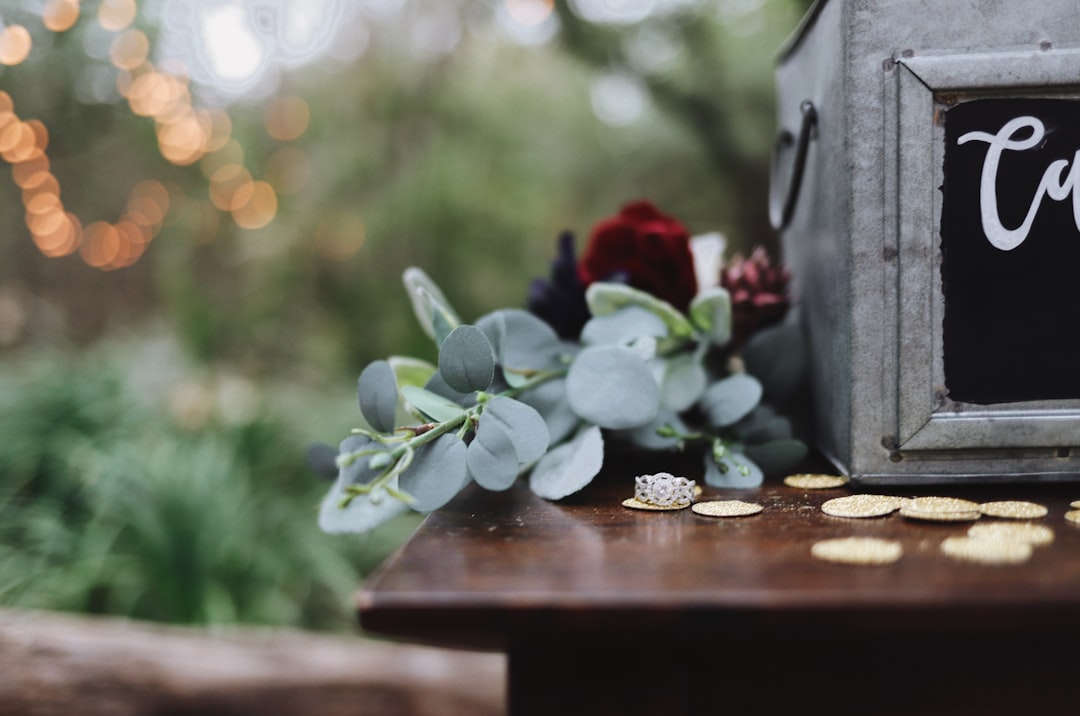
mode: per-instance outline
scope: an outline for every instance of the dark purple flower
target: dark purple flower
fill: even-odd
[[[534,278],[530,286],[527,306],[530,311],[547,322],[561,338],[571,340],[577,339],[584,325],[590,316],[585,299],[584,287],[579,279],[574,246],[574,235],[567,231],[560,234],[556,258],[551,262],[551,279]]]

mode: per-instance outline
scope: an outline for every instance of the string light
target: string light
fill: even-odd
[[[247,230],[261,228],[272,222],[278,212],[278,193],[297,193],[310,178],[310,164],[301,150],[283,146],[267,163],[268,177],[257,181],[243,164],[243,150],[232,136],[232,120],[224,110],[194,107],[188,79],[181,67],[164,71],[150,62],[150,41],[143,31],[131,27],[138,13],[135,0],[101,0],[96,20],[103,29],[117,33],[109,49],[109,61],[117,70],[117,88],[133,114],[154,120],[159,153],[176,166],[198,165],[209,181],[208,201],[183,201],[182,213],[193,226],[193,239],[199,243],[210,243],[220,228],[217,211],[229,213],[236,225]],[[0,89],[0,156],[12,166],[12,179],[21,188],[26,225],[37,248],[46,256],[57,257],[78,253],[86,264],[106,271],[129,266],[140,258],[179,202],[161,182],[152,179],[138,183],[130,190],[125,210],[115,223],[101,220],[85,225],[63,205],[60,186],[46,153],[49,136],[44,122],[19,118],[10,95]],[[306,131],[309,120],[308,104],[301,98],[288,95],[269,103],[263,122],[268,135],[279,141],[293,141]],[[32,44],[30,33],[20,24],[0,28],[0,64],[18,65],[29,55]],[[48,0],[42,11],[43,26],[54,33],[72,29],[80,17],[79,0]]]

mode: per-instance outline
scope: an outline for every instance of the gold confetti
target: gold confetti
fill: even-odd
[[[692,511],[701,515],[713,517],[733,517],[757,514],[763,510],[762,505],[736,500],[713,500],[696,503],[691,507]]]
[[[1077,510],[1069,511],[1064,516],[1066,520],[1073,523],[1080,524],[1080,509]]]
[[[1015,541],[966,536],[954,536],[945,539],[941,545],[941,551],[948,556],[960,560],[992,565],[1016,564],[1028,560],[1034,552],[1031,543]]]
[[[838,517],[861,518],[877,517],[890,514],[900,508],[906,502],[905,498],[884,495],[866,494],[856,494],[831,499],[822,504],[821,510],[829,515]]]
[[[1043,525],[1028,523],[1000,522],[992,522],[973,525],[967,531],[968,536],[974,538],[1025,542],[1034,546],[1042,546],[1052,543],[1054,539],[1054,533],[1052,529]]]
[[[981,504],[979,508],[983,515],[1009,519],[1036,519],[1046,516],[1048,509],[1044,506],[1033,502],[1023,501],[995,501]]]
[[[979,504],[972,501],[949,497],[930,496],[913,498],[905,503],[900,509],[900,514],[911,519],[930,521],[970,521],[977,520],[982,515]]]
[[[685,509],[690,503],[678,505],[660,506],[640,501],[635,498],[628,498],[622,501],[622,506],[633,509],[657,511],[669,511]]]
[[[820,474],[795,474],[785,477],[783,481],[785,485],[792,487],[806,489],[828,489],[842,486],[848,483],[848,478],[844,476]]]
[[[1080,509],[1080,500],[1076,500],[1076,501],[1071,502],[1069,506],[1073,509]]]
[[[811,548],[811,555],[818,559],[836,563],[858,565],[882,565],[894,563],[902,557],[903,549],[899,542],[877,538],[861,537],[830,538],[814,543]]]

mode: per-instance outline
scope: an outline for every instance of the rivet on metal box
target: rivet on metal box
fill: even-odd
[[[788,264],[808,346],[813,407],[813,440],[819,449],[858,484],[1023,482],[1080,479],[1080,9],[1075,0],[963,3],[952,0],[818,0],[783,50],[776,69],[779,135],[774,153],[770,214]]]

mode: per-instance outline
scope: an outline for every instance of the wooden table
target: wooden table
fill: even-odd
[[[1050,514],[1037,521],[1055,530],[1054,543],[1037,548],[1029,562],[1005,567],[958,562],[939,551],[944,537],[964,534],[971,523],[924,523],[896,515],[871,519],[834,518],[819,510],[824,500],[853,492],[849,487],[814,491],[787,487],[777,478],[754,490],[706,490],[704,497],[760,502],[765,510],[756,516],[716,519],[682,511],[648,512],[625,509],[619,502],[633,494],[633,475],[673,467],[672,458],[647,457],[610,466],[583,492],[556,504],[537,498],[522,483],[501,494],[470,488],[444,509],[428,517],[410,541],[381,567],[359,595],[359,619],[364,630],[404,640],[469,649],[504,650],[509,654],[509,712],[515,716],[530,714],[839,713],[890,714],[1080,714],[1080,527],[1063,519],[1071,501],[1080,499],[1080,483],[999,486],[878,488],[874,492],[914,496],[940,494],[976,500],[1023,499],[1047,505]],[[831,564],[812,558],[809,546],[819,539],[852,535],[899,539],[906,553],[896,564],[874,567]]]

